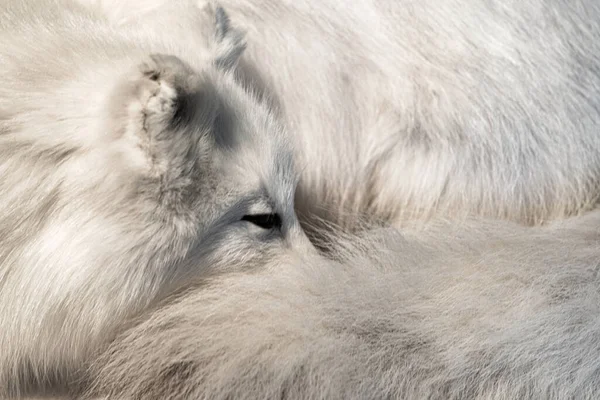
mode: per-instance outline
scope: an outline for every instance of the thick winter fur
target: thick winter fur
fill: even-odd
[[[600,149],[600,3],[594,0],[472,1],[354,1],[351,5],[331,0],[223,0],[232,21],[219,7],[194,0],[101,0],[97,9],[66,0],[0,1],[0,396],[54,387],[76,390],[85,364],[93,363],[96,394],[113,398],[276,397],[530,397],[589,397],[597,388],[597,216],[575,221],[573,227],[534,229],[480,223],[454,231],[441,227],[405,239],[393,230],[382,230],[373,237],[348,239],[347,248],[331,252],[327,259],[312,252],[294,214],[294,159],[301,175],[296,207],[308,227],[318,218],[351,227],[359,215],[403,225],[406,221],[471,214],[534,223],[580,213],[595,206],[599,193]],[[167,304],[160,300],[201,277],[203,281]],[[95,363],[94,356],[124,327],[130,326]],[[289,146],[283,136],[284,128],[294,137]]]
[[[351,224],[348,215],[357,212],[398,222],[427,219],[435,214],[452,218],[469,213],[533,223],[583,212],[597,203],[600,179],[600,3],[595,0],[421,0],[357,0],[350,3],[334,0],[219,0],[237,25],[247,30],[248,48],[240,63],[247,79],[271,94],[296,142],[302,175],[296,204],[302,218],[312,213],[341,224]],[[105,7],[117,24],[184,28],[192,11],[180,12],[186,7],[203,9],[205,0],[79,0]]]
[[[292,156],[281,129],[267,108],[236,84],[230,72],[244,47],[243,36],[230,27],[226,14],[218,8],[211,23],[212,37],[197,33],[193,41],[141,29],[112,28],[104,19],[68,1],[38,0],[26,2],[0,1],[0,255],[0,397],[37,387],[75,381],[81,365],[107,341],[119,325],[194,276],[256,266],[289,248],[309,246],[292,211],[295,180]]]
[[[125,332],[97,362],[97,394],[109,399],[446,399],[596,399],[600,390],[600,284],[599,267],[600,213],[595,213],[559,227],[525,228],[506,223],[440,224],[415,237],[405,237],[391,229],[376,231],[363,238],[342,239],[333,260],[300,255],[278,257],[252,273],[234,273],[204,281]]]

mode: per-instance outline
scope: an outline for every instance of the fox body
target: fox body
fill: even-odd
[[[148,315],[114,341],[110,349],[94,363],[95,389],[92,394],[108,399],[277,399],[595,399],[600,389],[600,283],[598,273],[600,215],[596,212],[565,224],[540,228],[525,228],[500,221],[435,225],[413,237],[388,229],[346,239],[336,236],[339,246],[331,259],[310,256],[270,260],[264,269],[251,274],[231,273],[203,282]]]
[[[581,213],[593,208],[598,200],[600,127],[600,4],[594,0],[472,1],[451,0],[399,1],[358,0],[348,4],[334,0],[315,1],[219,0],[238,26],[247,31],[247,49],[239,64],[240,76],[268,97],[292,136],[300,174],[296,208],[300,218],[310,226],[317,216],[351,229],[357,215],[393,222],[399,226],[439,216],[453,218],[469,214],[534,224]],[[115,24],[185,30],[194,8],[201,14],[208,1],[79,0],[106,12]]]
[[[333,1],[224,0],[221,6],[200,1],[0,0],[0,324],[0,396],[71,391],[80,399],[89,379],[89,394],[114,398],[297,397],[589,397],[599,386],[596,378],[597,214],[563,224],[526,228],[522,226],[584,213],[597,204],[599,175],[600,6],[594,0],[509,2],[491,1],[358,1],[349,6]],[[519,223],[479,221],[455,230],[434,224],[436,218],[459,219],[465,216],[499,218]],[[317,254],[305,233],[327,240],[328,254]],[[377,221],[396,227],[346,236]],[[398,232],[396,228],[423,222],[430,229]],[[344,229],[324,231],[319,223]]]

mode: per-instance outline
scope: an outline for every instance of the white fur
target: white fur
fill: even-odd
[[[346,3],[336,0],[302,0],[285,2],[270,0],[219,0],[239,27],[247,30],[248,49],[241,62],[247,80],[266,91],[280,111],[295,141],[302,173],[297,206],[300,216],[310,219],[312,214],[347,225],[353,223],[349,216],[356,212],[402,223],[407,220],[422,221],[436,215],[451,217],[472,214],[515,220],[524,223],[537,223],[582,212],[596,205],[600,170],[600,68],[600,3],[594,0],[467,1],[459,0],[359,0]],[[153,1],[151,6],[143,0],[101,0],[101,6],[118,11],[111,14],[116,24],[184,28],[195,5],[202,11],[206,0]]]
[[[0,186],[0,396],[77,383],[83,365],[107,343],[122,324],[197,275],[211,275],[221,271],[260,265],[268,255],[289,248],[311,248],[293,212],[293,197],[296,177],[289,148],[281,128],[269,110],[235,82],[230,71],[244,46],[241,34],[227,24],[226,15],[218,11],[205,29],[214,35],[197,34],[195,43],[141,29],[115,29],[102,17],[66,1],[0,2]],[[243,219],[245,215],[277,213],[281,222],[279,229],[263,229]]]
[[[598,273],[600,213],[595,213],[559,227],[524,228],[504,223],[438,224],[416,237],[405,237],[391,229],[373,232],[365,237],[342,240],[334,261],[307,256],[280,256],[255,273],[235,273],[207,280],[150,314],[124,333],[96,363],[94,371],[98,373],[94,394],[110,399],[358,399],[595,399],[600,389],[600,282]]]
[[[94,8],[79,7],[69,0],[0,1],[0,318],[0,396],[58,385],[57,390],[79,390],[85,367],[127,322],[133,324],[95,364],[98,395],[153,397],[335,397],[590,397],[596,388],[597,218],[574,220],[573,227],[528,229],[483,221],[457,231],[439,228],[405,239],[389,229],[376,239],[353,238],[326,259],[312,254],[292,209],[295,158],[302,174],[295,207],[308,228],[320,219],[354,229],[362,217],[402,225],[439,216],[457,218],[470,214],[533,223],[582,213],[597,204],[599,177],[600,6],[594,0],[474,1],[325,1],[222,0],[234,22],[224,37],[217,32],[229,23],[214,23],[215,13],[204,1],[99,0]],[[190,95],[202,89],[188,124],[174,128],[172,119],[181,93]],[[266,233],[241,219],[254,212],[281,214],[282,230]],[[160,300],[199,276],[209,280],[174,302],[160,305]],[[293,155],[288,151],[278,119],[291,135]],[[159,80],[149,79],[148,71],[161,71]],[[137,325],[130,319],[142,314],[146,320]],[[246,42],[249,50],[236,64]],[[149,57],[162,52],[175,58]],[[339,233],[327,243],[342,241]]]

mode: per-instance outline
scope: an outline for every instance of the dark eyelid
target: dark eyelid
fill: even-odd
[[[281,229],[282,225],[281,217],[275,213],[264,213],[260,214],[253,214],[245,215],[241,220],[249,222],[264,229]]]

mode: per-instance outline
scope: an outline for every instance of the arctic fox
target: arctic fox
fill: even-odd
[[[255,266],[288,248],[312,249],[293,212],[295,181],[292,154],[283,132],[268,108],[236,83],[231,71],[244,46],[242,34],[231,27],[222,8],[215,9],[212,36],[183,41],[177,36],[136,29],[113,29],[104,18],[70,1],[39,0],[22,2],[0,1],[0,256],[0,396],[27,391],[28,386],[58,384],[78,378],[75,373],[121,324],[194,276]]]
[[[269,95],[295,141],[301,175],[297,196],[298,216],[309,225],[315,216],[343,225],[351,225],[357,213],[403,225],[406,221],[423,222],[434,216],[479,215],[533,224],[584,212],[597,204],[600,184],[600,1],[594,0],[539,0],[517,1],[495,0],[354,0],[350,2],[335,0],[218,0],[238,26],[247,30],[248,48],[239,64],[245,80]],[[105,10],[116,24],[137,24],[162,31],[175,29],[186,32],[194,8],[201,13],[208,0],[79,0]]]
[[[573,220],[573,228],[532,228],[481,222],[457,231],[439,228],[403,237],[391,228],[361,239],[335,234],[328,259],[315,253],[294,214],[294,196],[306,227],[320,219],[346,227],[364,216],[402,226],[406,221],[471,214],[534,223],[583,212],[597,203],[599,184],[600,7],[594,0],[513,2],[487,1],[359,1],[347,6],[333,0],[265,1],[223,1],[238,25],[248,30],[246,55],[243,35],[231,26],[222,8],[195,1],[103,2],[110,10],[77,5],[74,0],[0,1],[0,327],[0,396],[44,389],[75,390],[93,378],[92,393],[113,398],[276,397],[513,397],[584,397],[596,390],[597,218]],[[96,361],[94,355],[115,338],[109,350]],[[294,164],[298,164],[301,185],[296,193]],[[88,362],[98,374],[81,376]],[[184,288],[188,290],[166,303],[161,301]]]
[[[597,399],[600,392],[600,229],[599,211],[558,226],[528,228],[498,221],[487,223],[480,221],[455,227],[444,222],[415,237],[405,237],[390,228],[343,240],[331,260],[310,256],[274,258],[254,273],[233,273],[209,279],[146,316],[120,336],[94,366],[96,380],[94,394],[106,399],[182,400],[187,399],[448,399]]]

